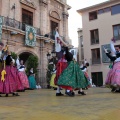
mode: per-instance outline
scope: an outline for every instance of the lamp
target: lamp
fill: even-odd
[[[55,57],[56,56],[56,52],[53,50],[51,53],[52,57]]]
[[[15,7],[15,2],[12,6],[11,10],[14,9],[15,9],[16,5]]]
[[[50,58],[51,54],[47,53],[47,59],[50,60]]]

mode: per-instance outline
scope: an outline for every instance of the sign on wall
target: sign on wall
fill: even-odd
[[[25,44],[25,45],[33,47],[36,46],[36,29],[34,27],[26,25],[25,29],[26,28]]]
[[[104,48],[110,51],[111,51],[110,44],[104,44],[106,45],[101,45],[101,48],[102,52],[101,50],[102,54],[102,62],[105,63],[109,63],[110,61],[110,60],[107,56],[104,50]]]
[[[0,41],[2,41],[2,28],[3,18],[4,17],[0,16]]]

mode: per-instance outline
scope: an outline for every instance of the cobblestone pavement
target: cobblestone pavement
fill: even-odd
[[[120,93],[112,93],[111,94],[110,89],[104,88],[91,88],[88,90],[86,90],[87,94],[86,96],[77,95],[77,90],[76,92],[76,96],[74,97],[70,97],[66,96],[58,97],[55,96],[55,91],[51,89],[47,89],[33,90],[29,90],[25,92],[19,93],[21,95],[17,97],[11,97],[13,96],[7,97],[0,97],[0,120],[120,120]],[[62,93],[64,93],[64,90],[62,90]]]

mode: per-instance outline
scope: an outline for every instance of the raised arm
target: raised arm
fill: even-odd
[[[114,54],[116,54],[116,51],[112,40],[110,44],[111,50]]]
[[[17,67],[18,70],[20,66],[20,64],[19,59],[18,57],[16,61]]]

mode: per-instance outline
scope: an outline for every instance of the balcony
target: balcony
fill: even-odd
[[[92,65],[97,64],[101,64],[101,59],[99,58],[97,59],[91,59],[91,63]]]
[[[17,21],[17,20],[6,17],[3,17],[3,25],[6,26],[12,27],[20,30],[25,31],[25,25],[27,24]],[[40,28],[33,27],[36,29],[37,36],[38,34],[40,36],[41,35],[40,30]]]
[[[45,34],[44,37],[47,37],[51,39],[55,40],[55,37],[52,32]],[[66,38],[60,35],[60,37],[64,42],[69,43],[64,39]]]
[[[91,39],[91,45],[98,44],[99,44],[99,39],[93,39],[95,38]]]
[[[25,26],[26,24],[22,22],[18,21],[17,20],[6,17],[3,17],[3,26],[7,26],[12,27],[16,29],[18,29],[24,31],[25,31]],[[44,35],[45,36],[43,37],[47,37],[53,40],[55,40],[55,38],[53,34],[52,33],[52,32],[49,33]],[[43,36],[43,35],[41,35],[40,28],[37,28],[33,26],[36,30],[36,33],[38,36]],[[60,36],[63,41],[67,43],[68,43],[65,39],[65,37],[61,36]]]

